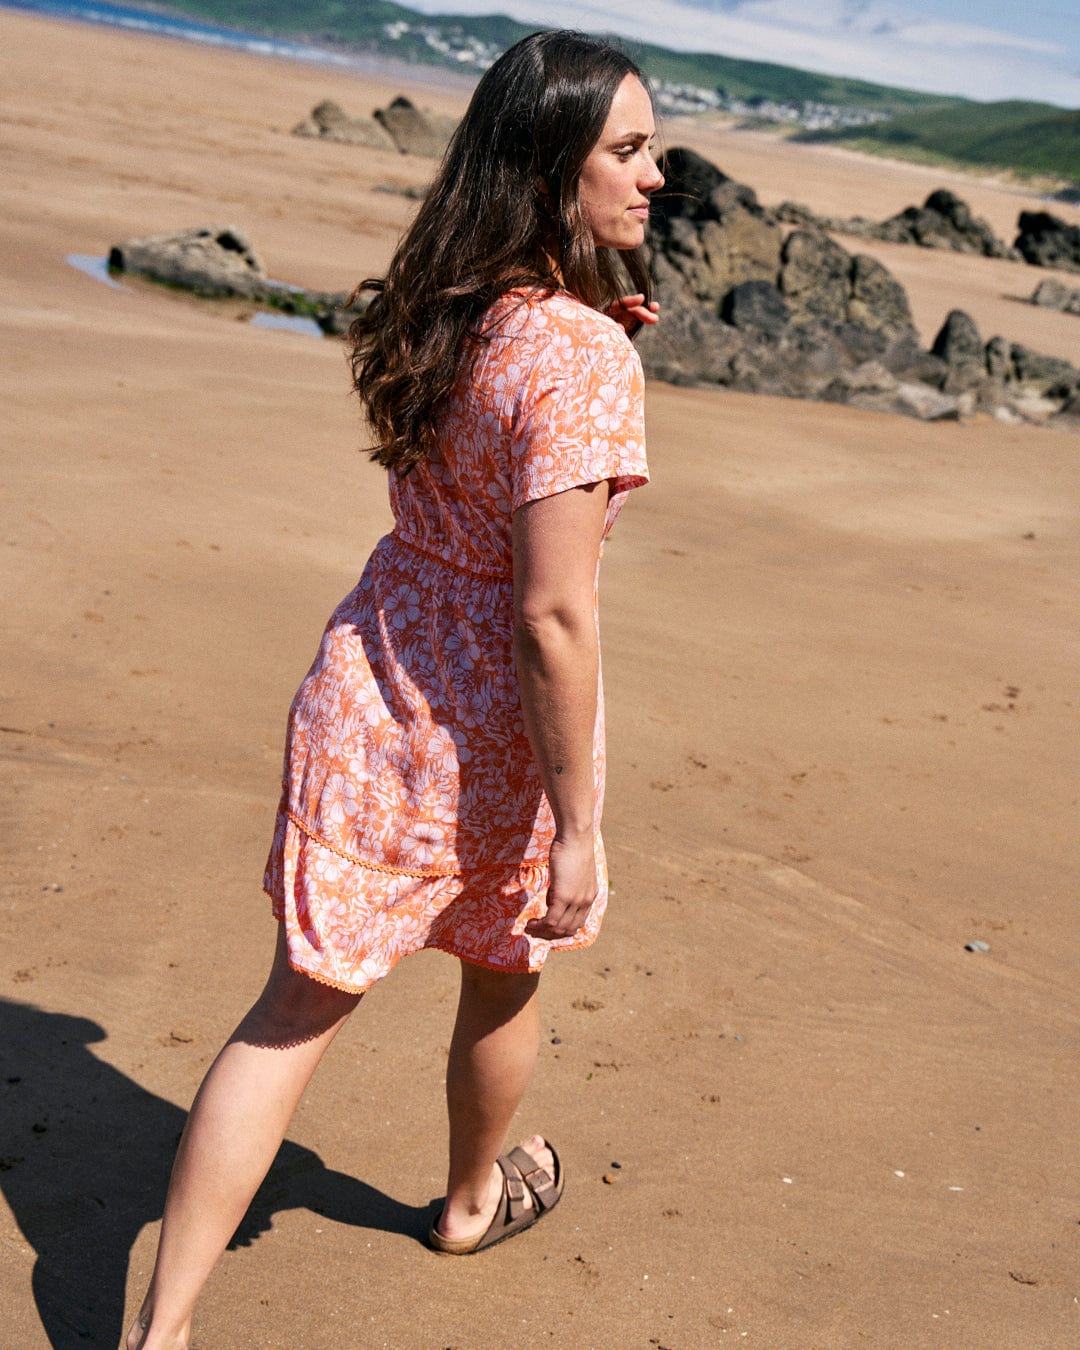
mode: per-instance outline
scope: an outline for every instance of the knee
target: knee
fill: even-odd
[[[287,1046],[322,1036],[346,1018],[359,1002],[360,996],[331,987],[290,968],[275,969],[262,993],[240,1027],[243,1039],[260,1044]]]

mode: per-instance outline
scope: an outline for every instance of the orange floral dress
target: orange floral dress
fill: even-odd
[[[525,934],[525,922],[543,912],[554,823],[523,726],[512,648],[511,517],[519,505],[592,482],[611,480],[605,538],[630,489],[647,481],[643,424],[643,378],[637,354],[619,324],[566,294],[518,291],[504,296],[487,312],[471,371],[466,361],[448,402],[437,451],[402,479],[388,476],[395,527],[376,546],[358,584],[333,612],[316,658],[290,706],[282,797],[263,884],[285,929],[291,966],[337,988],[360,993],[384,976],[404,954],[434,947],[481,966],[513,972],[539,971],[550,948],[583,948],[596,938],[607,900],[607,882],[599,824],[605,784],[602,688],[594,739],[599,894],[582,929],[554,944]]]

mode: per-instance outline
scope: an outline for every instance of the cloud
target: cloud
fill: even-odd
[[[407,0],[426,13],[445,12],[448,2],[455,12],[482,13],[504,12],[539,25],[565,24],[596,32],[606,31],[679,49],[708,51],[931,92],[963,95],[978,99],[1029,98],[1080,108],[1080,75],[1076,56],[1052,37],[1034,37],[979,23],[933,16],[883,0],[663,0],[632,8],[607,0]]]

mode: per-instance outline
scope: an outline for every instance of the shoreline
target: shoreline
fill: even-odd
[[[302,32],[283,34],[267,30],[234,28],[201,19],[189,12],[165,5],[84,5],[77,0],[38,4],[31,0],[0,0],[0,10],[42,20],[164,39],[214,50],[230,51],[332,71],[407,81],[416,85],[450,93],[470,92],[478,79],[437,63],[404,61],[365,50],[362,46],[330,42]],[[161,19],[161,27],[152,22]]]
[[[148,3],[135,6],[93,5],[91,15],[74,12],[82,8],[81,0],[45,0],[40,6],[32,0],[0,0],[0,9],[45,19],[135,32],[264,57],[388,80],[393,79],[445,93],[470,93],[482,73],[460,74],[445,64],[405,61],[366,51],[362,46],[320,38],[300,30],[284,34],[256,28],[242,29],[216,24],[169,5]],[[739,127],[739,120],[705,112],[691,119],[747,135],[775,137],[811,148],[962,175],[982,183],[999,185],[1020,195],[1038,195],[1064,209],[1080,210],[1080,204],[1054,200],[1053,191],[1077,186],[1073,179],[1033,173],[1029,176],[1007,167],[993,168],[961,160],[937,160],[851,148],[831,142],[795,141],[791,131],[779,124],[775,130]],[[156,17],[177,25],[176,32],[148,27],[144,29],[100,17],[111,11]],[[228,40],[217,43],[197,35],[216,33]]]

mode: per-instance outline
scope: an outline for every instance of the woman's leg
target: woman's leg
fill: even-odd
[[[505,1145],[507,1132],[533,1072],[538,1052],[540,1027],[537,992],[540,974],[507,974],[462,962],[460,999],[447,1068],[447,1096],[450,1130],[450,1158],[446,1201],[437,1228],[446,1237],[464,1239],[487,1229],[501,1195],[501,1175],[494,1161]],[[541,1165],[551,1165],[551,1156],[537,1135],[523,1142]]]
[[[265,989],[217,1057],[198,1092],[180,1142],[169,1187],[154,1274],[141,1311],[127,1338],[127,1350],[187,1347],[195,1301],[273,1161],[298,1102],[326,1049],[360,998],[332,988],[288,967],[283,930],[279,930],[274,962]]]

